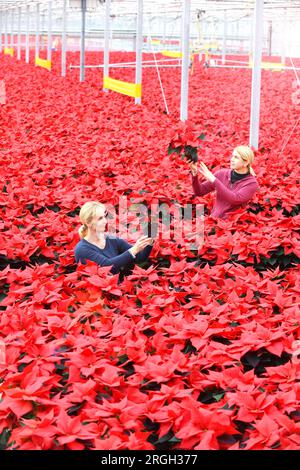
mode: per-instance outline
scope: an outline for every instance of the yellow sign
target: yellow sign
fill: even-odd
[[[162,53],[162,55],[175,58],[180,58],[182,57],[182,53],[178,51],[164,50],[160,53]]]
[[[42,59],[37,56],[35,58],[35,64],[36,66],[40,66],[47,69],[47,70],[51,71],[51,62],[50,60]]]
[[[138,84],[126,82],[114,79],[107,76],[104,76],[103,84],[103,88],[111,90],[122,94],[136,98],[140,98],[141,96],[141,84]]]
[[[261,68],[266,69],[277,71],[284,69],[285,65],[281,63],[263,62],[261,62]],[[251,61],[249,61],[249,67],[253,68],[253,62]]]
[[[4,54],[9,55],[12,57],[14,56],[14,48],[9,48],[5,47],[4,50]]]

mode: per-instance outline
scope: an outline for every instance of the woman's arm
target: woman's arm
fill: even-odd
[[[141,251],[136,255],[135,260],[138,262],[142,262],[146,260],[149,256],[152,250],[153,245],[148,245]],[[118,249],[123,252],[130,249],[134,245],[132,245],[125,240],[120,238],[117,238],[118,242]]]
[[[201,161],[199,170],[201,174],[205,177],[207,181],[200,183],[197,175],[198,171],[198,167],[197,163],[193,163],[192,161],[189,161],[190,168],[192,175],[192,184],[194,191],[195,196],[203,196],[212,191],[216,189],[214,183],[217,175],[219,174],[220,170],[217,170],[215,174],[209,171],[205,164]]]
[[[153,247],[153,245],[147,245],[142,251],[137,254],[136,258],[137,262],[142,262],[146,261],[149,257]]]
[[[192,176],[192,184],[195,196],[203,196],[216,189],[214,183],[207,181],[200,183],[198,178],[197,175],[196,176]]]
[[[89,260],[94,262],[102,267],[107,266],[113,266],[115,269],[119,269],[132,262],[134,258],[128,250],[114,257],[109,258],[97,252],[91,248],[92,249],[87,249],[82,252],[77,254],[78,259],[84,264],[86,264],[86,261]]]
[[[222,200],[227,202],[231,204],[242,204],[247,202],[251,199],[258,187],[257,183],[255,181],[241,188],[236,190],[232,190],[228,188],[216,177],[214,184],[215,184],[215,188],[219,196]]]

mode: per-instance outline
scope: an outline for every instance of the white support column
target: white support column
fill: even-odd
[[[261,74],[262,45],[263,33],[263,8],[264,0],[256,0],[255,6],[254,19],[255,20],[254,27],[253,63],[252,80],[251,104],[250,127],[250,145],[257,149],[259,144],[259,133],[260,111]]]
[[[2,51],[3,45],[2,47],[3,41],[3,35],[2,37],[3,29],[3,10],[0,10],[0,53],[2,53]]]
[[[137,22],[136,39],[136,64],[135,83],[137,84],[141,84],[142,80],[142,58],[143,36],[143,0],[138,0]],[[142,98],[139,97],[135,98],[135,104],[141,104],[141,99]]]
[[[17,48],[17,60],[21,60],[21,22],[22,8],[20,5],[18,8],[18,31]]]
[[[8,46],[8,10],[5,10],[5,21],[4,38],[4,45],[6,49]]]
[[[163,17],[163,36],[162,41],[163,47],[165,50],[166,46],[166,25],[167,21],[166,12],[164,12]]]
[[[184,0],[183,5],[182,30],[182,39],[181,46],[182,58],[181,81],[181,90],[180,113],[180,120],[183,121],[187,120],[188,116],[188,93],[189,71],[189,49],[190,27],[190,8],[191,0]]]
[[[237,44],[239,44],[240,36],[239,38],[240,34],[240,23],[238,19],[236,22],[236,36]]]
[[[62,23],[62,36],[61,57],[61,75],[65,77],[66,75],[66,60],[67,40],[66,34],[67,16],[67,0],[63,0],[63,4]]]
[[[273,27],[272,26],[272,20],[270,20],[268,24],[268,56],[271,57],[272,55],[272,31]]]
[[[83,82],[85,78],[85,31],[86,11],[86,0],[81,0],[81,31],[80,52],[80,82]]]
[[[52,2],[53,1],[49,0],[48,5],[48,30],[47,49],[47,60],[49,60],[51,61],[52,41]]]
[[[110,0],[106,0],[105,7],[105,22],[104,43],[104,60],[103,77],[108,77],[109,75],[109,47],[110,27]],[[109,91],[105,88],[102,90],[106,92]]]
[[[11,12],[11,41],[10,46],[13,47],[14,47],[14,10],[12,7]]]
[[[26,63],[29,63],[29,34],[30,16],[30,7],[27,3],[26,8],[26,42],[25,59]]]
[[[223,34],[222,51],[222,63],[224,66],[226,59],[226,45],[227,27],[227,12],[228,11],[224,10],[223,28]]]
[[[36,33],[35,52],[35,56],[38,57],[39,57],[40,35],[40,7],[39,3],[37,3],[36,8]]]
[[[135,18],[135,26],[134,24],[135,33],[133,34],[132,47],[132,51],[135,51],[136,49],[136,33],[137,25],[136,27],[137,15]]]
[[[249,58],[252,62],[253,58],[253,54],[254,36],[254,24],[255,18],[253,13],[252,13],[249,18],[250,23],[250,27],[249,44]]]
[[[153,43],[152,42],[152,35],[151,37],[152,31],[152,26],[151,24],[152,18],[149,18],[147,24],[147,50],[148,52],[153,51],[151,52],[155,51],[155,48]],[[146,31],[145,34],[146,36]]]
[[[281,63],[284,64],[286,63],[286,45],[287,27],[287,10],[285,7],[284,12],[282,25],[282,29],[281,48]]]
[[[41,31],[40,50],[44,50],[45,44],[46,25],[45,27],[46,20],[46,10],[42,9],[41,10]]]

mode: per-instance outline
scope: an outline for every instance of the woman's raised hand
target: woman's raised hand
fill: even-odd
[[[187,160],[188,165],[189,163],[190,169],[190,170],[193,176],[196,176],[198,171],[197,163],[194,163],[192,160],[188,159]]]
[[[213,174],[207,167],[203,162],[200,162],[200,166],[199,171],[204,177],[206,179],[211,182],[214,182],[215,178],[215,176]]]
[[[135,256],[137,254],[145,248],[146,246],[154,244],[153,243],[153,239],[146,236],[141,236],[136,242],[131,249],[132,252]]]

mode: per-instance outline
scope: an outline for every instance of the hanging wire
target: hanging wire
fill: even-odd
[[[160,85],[166,110],[166,111],[169,116],[169,111],[165,95],[162,83],[158,66],[155,52],[153,48],[152,42],[151,31],[151,24],[150,19],[148,20],[149,26],[149,31],[150,44],[151,48],[154,58],[156,68]]]
[[[279,159],[287,145],[292,135],[300,120],[300,116],[299,115],[298,119],[295,124],[291,132],[288,137],[284,143],[282,148],[279,154],[278,159]]]
[[[295,130],[300,120],[300,115],[297,120],[296,118],[296,122],[294,126],[287,139],[284,141],[283,146],[278,157],[279,158],[282,154],[287,145]],[[291,57],[289,57],[290,60],[299,86],[300,86],[300,82],[296,68]]]
[[[293,70],[295,74],[298,85],[299,86],[300,86],[300,82],[297,72],[296,68],[291,57],[289,57],[291,63],[293,68]]]

